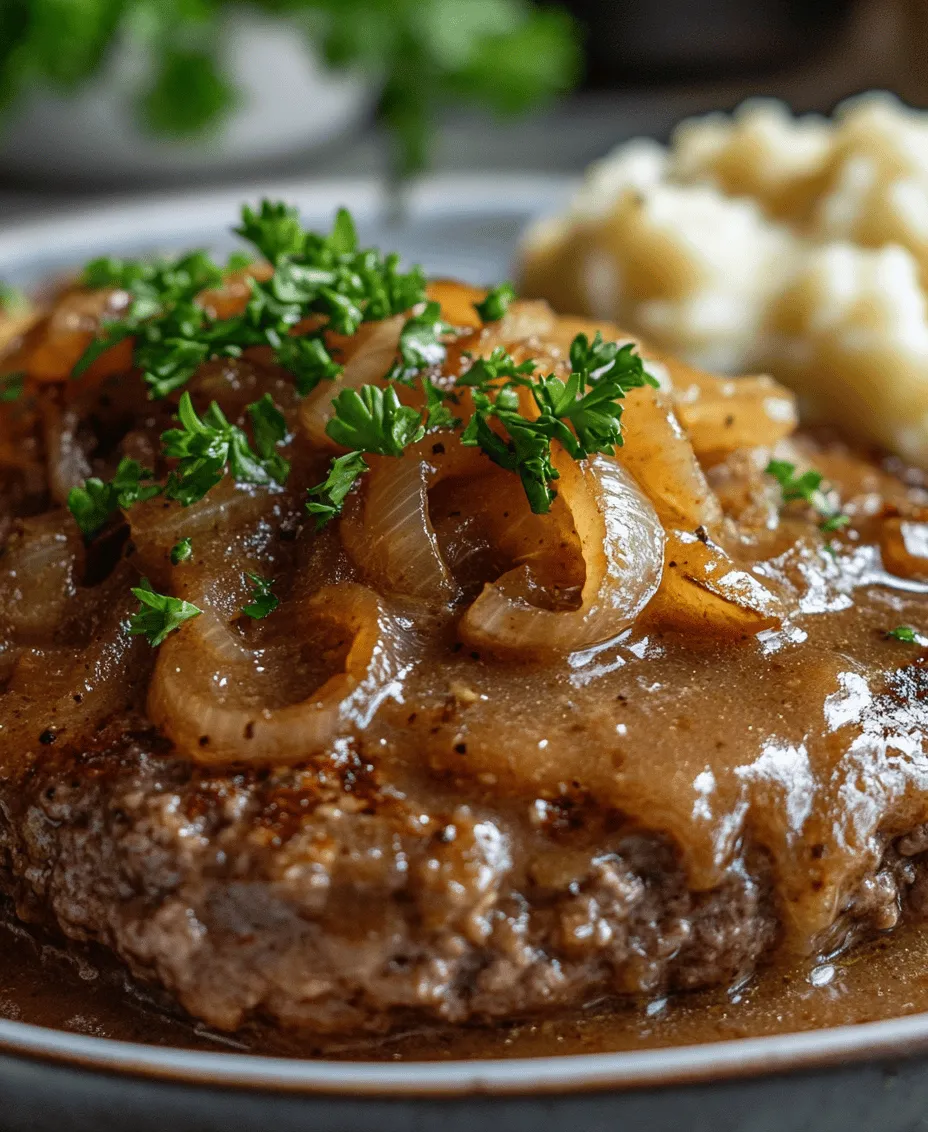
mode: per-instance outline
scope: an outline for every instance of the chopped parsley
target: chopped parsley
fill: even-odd
[[[270,591],[275,581],[265,579],[253,573],[246,573],[246,577],[252,586],[252,602],[242,607],[242,613],[253,619],[263,619],[276,609],[279,604],[279,599]]]
[[[347,210],[339,210],[331,232],[325,236],[303,229],[296,209],[280,202],[263,201],[257,211],[245,206],[239,231],[274,268],[267,280],[250,279],[251,296],[242,314],[226,319],[212,319],[196,299],[203,290],[220,286],[226,272],[200,251],[176,260],[147,264],[107,259],[94,261],[84,272],[86,287],[121,287],[133,297],[123,317],[104,323],[101,335],[92,342],[72,371],[79,377],[101,354],[125,338],[134,338],[133,363],[141,370],[152,398],[161,399],[184,387],[204,362],[217,358],[237,358],[249,347],[271,346],[277,364],[292,372],[299,392],[306,394],[321,380],[337,376],[341,369],[329,354],[319,332],[304,338],[292,338],[291,329],[310,315],[322,316],[325,327],[345,335],[354,335],[362,321],[382,319],[403,312],[425,300],[425,278],[420,268],[400,271],[399,257],[359,247],[353,220]],[[415,364],[436,333],[422,314],[408,330],[403,356]]]
[[[191,559],[193,554],[192,541],[188,536],[178,541],[172,548],[170,552],[170,560],[173,566],[177,566]]]
[[[237,482],[266,485],[274,482],[281,483],[286,477],[290,467],[274,450],[273,438],[279,427],[274,416],[278,411],[266,398],[272,412],[268,411],[263,399],[248,408],[250,415],[262,422],[262,440],[257,453],[251,446],[244,432],[229,422],[216,402],[212,402],[201,419],[194,409],[189,393],[185,392],[181,397],[178,407],[179,428],[166,431],[162,436],[164,456],[179,461],[176,467],[170,474],[164,489],[166,496],[188,506],[200,499],[223,478],[227,468]]]
[[[110,481],[104,481],[96,477],[89,477],[82,486],[72,488],[68,495],[67,506],[85,537],[90,538],[103,528],[112,516],[120,509],[127,509],[134,504],[157,496],[162,490],[160,484],[153,482],[154,474],[143,468],[136,460],[124,458],[120,463],[114,476]]]
[[[511,303],[516,297],[514,288],[511,283],[502,283],[490,290],[483,301],[473,304],[482,321],[486,323],[500,320],[504,317]]]
[[[498,349],[485,364],[475,363],[461,381],[473,389],[475,411],[461,438],[464,444],[480,447],[494,463],[519,475],[533,511],[546,514],[556,496],[552,485],[559,476],[551,458],[551,442],[556,439],[574,460],[581,460],[596,452],[611,454],[623,443],[621,427],[622,401],[629,390],[657,382],[644,370],[643,362],[632,344],[605,343],[598,332],[591,343],[583,334],[576,336],[569,350],[572,370],[566,382],[554,374],[543,376],[533,372],[534,363],[515,364],[511,356]],[[529,390],[539,413],[529,419],[520,410],[517,394],[519,386]],[[502,425],[504,436],[491,427],[491,419]]]
[[[183,600],[154,592],[147,578],[143,578],[138,587],[132,588],[131,592],[140,601],[140,609],[129,618],[129,633],[134,636],[144,636],[153,647],[159,647],[170,633],[178,629],[183,622],[200,615],[202,611],[194,605]]]
[[[920,637],[916,630],[910,626],[903,625],[887,631],[885,637],[906,643],[921,643]]]
[[[771,459],[764,471],[780,484],[783,502],[803,502],[812,508],[822,518],[819,527],[822,532],[829,534],[836,532],[849,524],[850,518],[823,488],[823,474],[813,468],[798,475],[796,467],[792,462]]]
[[[533,360],[517,363],[503,348],[497,348],[489,358],[476,360],[455,382],[455,388],[469,388],[475,410],[460,436],[463,444],[480,448],[495,464],[519,476],[533,512],[546,513],[556,495],[553,486],[559,475],[552,459],[551,442],[557,440],[574,460],[581,460],[596,452],[611,454],[623,443],[621,427],[622,400],[631,389],[655,383],[632,344],[607,343],[598,333],[591,343],[584,334],[576,337],[570,351],[572,371],[566,382],[554,374],[540,375]],[[352,451],[333,462],[328,480],[312,490],[308,507],[320,526],[340,512],[345,496],[367,469],[364,453],[396,457],[433,428],[457,428],[462,424],[446,403],[459,400],[455,390],[441,390],[423,376],[424,412],[401,404],[389,379],[396,375],[396,366],[388,375],[387,387],[369,386],[344,391],[333,400],[334,415],[325,429],[329,437]],[[537,411],[527,417],[520,407],[519,388],[529,390]]]
[[[424,369],[441,364],[445,360],[447,351],[442,338],[454,329],[441,319],[440,303],[432,301],[426,304],[422,312],[406,321],[400,335],[399,346],[400,360],[387,376],[392,380],[408,381]]]
[[[19,399],[23,392],[25,381],[25,374],[21,372],[18,372],[0,376],[0,403],[10,403]]]
[[[360,451],[351,451],[332,460],[326,480],[309,490],[309,501],[306,505],[308,512],[316,516],[316,525],[319,530],[333,518],[341,513],[345,499],[359,478],[370,469]]]

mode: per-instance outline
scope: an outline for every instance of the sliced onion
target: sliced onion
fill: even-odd
[[[52,512],[23,520],[6,545],[0,564],[0,621],[5,623],[19,643],[41,643],[50,639],[65,612],[83,568],[83,545],[77,528],[67,513]]]
[[[343,670],[330,677],[303,702],[273,709],[251,703],[246,688],[249,669],[257,657],[215,611],[207,609],[198,617],[187,622],[161,646],[148,700],[148,715],[184,754],[199,762],[298,763],[330,746],[342,732],[362,732],[385,699],[397,695],[405,668],[403,631],[372,591],[353,582],[322,588],[294,616],[294,632],[311,635],[313,626],[325,621],[351,638]]]
[[[794,431],[799,422],[794,395],[767,375],[722,378],[690,370],[687,381],[676,380],[673,398],[676,413],[688,436],[696,454],[700,459],[718,461],[740,448],[772,447]]]
[[[701,526],[711,530],[721,524],[722,514],[720,505],[708,483],[687,436],[679,424],[667,394],[648,386],[632,390],[625,399],[622,420],[624,443],[617,451],[617,457],[632,475],[653,504],[665,527],[680,527],[694,531]]]
[[[883,520],[880,532],[880,544],[883,563],[888,572],[897,576],[922,581],[928,581],[928,515],[922,514],[917,517],[891,517]]]
[[[92,643],[80,651],[72,647],[28,648],[19,657],[4,696],[4,710],[0,725],[0,765],[17,765],[46,748],[37,748],[37,737],[48,730],[59,740],[80,750],[83,742],[89,743],[95,729],[131,704],[149,663],[150,651],[142,640],[128,636],[127,624],[130,605],[127,592],[125,598],[110,605],[105,622],[97,627]]]
[[[340,523],[340,534],[346,549],[369,581],[382,591],[423,598],[447,601],[453,596],[455,587],[449,570],[442,557],[429,514],[428,491],[447,477],[478,474],[492,467],[487,458],[476,449],[466,447],[452,434],[436,433],[406,451],[402,457],[370,457],[370,470],[359,494],[352,499]]]
[[[189,537],[196,543],[214,536],[224,536],[227,541],[231,533],[258,522],[267,517],[271,505],[269,489],[257,486],[237,485],[227,476],[198,502],[188,507],[159,497],[132,506],[126,513],[138,559],[139,569],[155,578],[167,564],[170,549],[182,538]]]
[[[471,646],[507,655],[535,657],[565,654],[614,638],[633,622],[655,593],[661,577],[664,534],[656,512],[632,477],[613,459],[599,455],[579,464],[561,454],[557,459],[559,494],[571,512],[587,571],[578,610],[561,612],[538,608],[529,602],[530,573],[524,565],[503,575],[497,582],[488,585],[462,618],[459,628],[460,637]]]
[[[349,359],[341,375],[333,381],[324,381],[303,401],[300,412],[300,424],[311,445],[328,450],[337,450],[338,446],[326,435],[325,428],[333,416],[332,401],[343,390],[356,389],[365,384],[380,384],[396,358],[400,333],[405,321],[405,316],[397,316],[381,322],[364,324],[358,332],[355,351]]]
[[[782,607],[778,598],[753,574],[739,568],[725,551],[711,541],[687,531],[668,531],[665,555],[666,564],[661,585],[648,611],[648,617],[660,623],[674,626],[692,632],[705,632],[742,638],[779,625],[782,618]]]
[[[49,491],[54,501],[62,506],[66,504],[71,489],[81,484],[91,473],[91,467],[85,451],[81,448],[78,438],[80,417],[73,407],[62,408],[45,399],[42,404]]]

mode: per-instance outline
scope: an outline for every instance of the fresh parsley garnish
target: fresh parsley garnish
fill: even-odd
[[[358,390],[344,389],[333,401],[334,415],[326,427],[326,433],[338,444],[350,449],[387,456],[400,456],[407,446],[421,439],[425,432],[420,410],[402,405],[393,386],[363,385]]]
[[[248,405],[247,412],[251,421],[256,451],[265,469],[274,481],[284,483],[289,475],[290,465],[277,451],[278,446],[285,443],[287,439],[287,428],[284,416],[274,403],[269,393],[265,393],[259,400]]]
[[[321,529],[333,518],[341,513],[345,499],[359,478],[370,469],[360,451],[351,451],[332,460],[326,480],[309,491],[309,501],[306,506],[309,513],[315,515],[317,529]]]
[[[253,619],[262,619],[267,616],[279,606],[279,600],[271,591],[271,587],[275,584],[273,579],[268,580],[252,573],[246,573],[246,577],[251,584],[252,592],[252,602],[242,607],[242,613]]]
[[[442,338],[454,329],[442,320],[440,304],[432,301],[426,304],[422,312],[407,320],[400,334],[398,347],[401,358],[387,376],[392,380],[408,381],[424,369],[439,365],[445,360],[447,352]]]
[[[596,452],[612,454],[623,442],[621,427],[622,400],[631,389],[656,384],[631,344],[607,343],[598,333],[592,342],[578,334],[569,351],[573,369],[566,381],[554,374],[540,375],[533,360],[518,363],[502,348],[496,348],[488,359],[476,359],[450,390],[438,388],[426,375],[421,378],[425,411],[402,405],[389,379],[395,376],[395,369],[388,374],[386,388],[365,385],[356,391],[346,390],[333,400],[334,415],[325,429],[330,438],[353,451],[333,463],[328,481],[314,488],[308,506],[320,526],[339,513],[346,495],[367,469],[363,454],[398,456],[428,430],[459,427],[461,422],[448,405],[460,401],[455,389],[469,389],[475,411],[461,434],[461,443],[479,448],[497,465],[519,476],[533,512],[546,513],[556,495],[552,484],[559,478],[552,456],[551,443],[556,439],[574,460],[581,460]],[[520,405],[520,388],[530,392],[536,411],[526,416]],[[420,369],[432,363],[420,357]]]
[[[798,475],[796,465],[790,462],[779,460],[771,460],[764,471],[780,484],[783,502],[802,502],[813,508],[821,518],[820,530],[830,534],[848,525],[850,518],[829,496],[828,492],[823,489],[824,476],[818,471],[812,468]]]
[[[131,592],[140,602],[140,609],[129,618],[129,633],[134,636],[144,636],[153,647],[159,647],[170,633],[178,629],[183,622],[200,615],[201,610],[189,602],[169,596],[156,593],[147,578],[142,578],[139,587],[132,588]]]
[[[325,327],[345,335],[354,335],[362,321],[379,320],[405,311],[425,300],[425,278],[420,268],[401,271],[399,257],[359,247],[353,220],[347,210],[339,210],[331,232],[324,236],[304,229],[293,206],[264,200],[257,210],[245,206],[239,231],[274,268],[269,279],[250,279],[251,296],[243,313],[227,319],[213,319],[196,300],[201,291],[220,286],[226,272],[200,251],[175,261],[163,260],[147,264],[107,259],[94,261],[84,272],[86,287],[119,287],[132,296],[128,310],[118,319],[107,321],[74,368],[74,376],[80,376],[102,354],[125,338],[134,338],[133,364],[140,370],[153,398],[163,398],[184,387],[203,363],[216,358],[238,358],[248,347],[271,346],[277,364],[293,373],[299,393],[308,394],[321,380],[336,377],[342,369],[328,353],[321,331],[295,338],[291,333],[296,324],[313,315],[321,316]],[[415,361],[427,346],[428,326],[418,324],[409,330],[405,353]]]
[[[134,504],[157,496],[162,489],[160,484],[153,482],[155,474],[143,468],[135,459],[123,458],[118,466],[115,474],[110,481],[104,481],[96,477],[89,477],[82,486],[72,488],[68,496],[67,505],[83,534],[89,539],[103,528],[112,516],[120,509],[127,509]]]
[[[515,290],[511,283],[501,283],[489,291],[483,301],[473,304],[482,321],[486,323],[500,320],[504,317],[511,303],[516,297]]]
[[[164,457],[178,460],[177,467],[169,474],[164,495],[187,506],[199,500],[222,479],[227,466],[236,482],[265,485],[285,480],[289,466],[274,450],[273,439],[280,427],[262,400],[249,407],[249,414],[261,422],[262,434],[261,451],[255,452],[243,431],[229,422],[216,402],[212,402],[201,419],[194,409],[189,393],[185,392],[181,397],[178,407],[179,428],[166,431],[162,436]],[[271,403],[271,410],[277,414],[276,408]]]
[[[172,548],[170,552],[170,560],[173,566],[177,566],[190,559],[193,555],[193,551],[191,538],[186,537],[179,540]]]
[[[886,632],[885,637],[906,643],[921,643],[919,635],[915,629],[906,625],[902,625]]]
[[[495,464],[519,474],[533,511],[546,514],[555,496],[552,484],[559,477],[551,457],[551,442],[556,439],[574,459],[581,460],[596,452],[611,454],[623,443],[621,426],[622,400],[631,389],[656,384],[631,344],[606,343],[598,331],[592,342],[582,333],[574,339],[570,351],[572,371],[566,381],[554,374],[543,376],[533,372],[535,363],[516,364],[509,354],[498,349],[484,362],[477,361],[458,382],[472,386],[475,410],[462,436],[462,443],[481,448]],[[539,412],[529,419],[520,411],[517,388],[528,388]],[[504,429],[503,437],[489,425],[494,418]]]
[[[0,403],[10,403],[16,401],[22,394],[25,382],[25,374],[21,372],[18,372],[0,376]]]

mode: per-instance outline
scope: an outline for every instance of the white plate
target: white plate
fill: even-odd
[[[243,201],[254,203],[264,197],[286,200],[299,206],[307,225],[324,229],[330,226],[336,209],[342,205],[353,211],[363,243],[399,251],[408,263],[420,263],[429,274],[457,278],[477,284],[498,282],[509,276],[518,238],[528,220],[561,207],[569,196],[573,182],[562,177],[474,175],[428,178],[406,193],[404,218],[391,221],[392,204],[379,181],[356,180],[254,185],[194,194],[165,194],[128,204],[64,213],[57,217],[0,229],[0,279],[19,285],[32,285],[51,274],[71,269],[100,254],[137,255],[147,252],[205,246],[224,253],[238,245],[230,230],[236,222]]]

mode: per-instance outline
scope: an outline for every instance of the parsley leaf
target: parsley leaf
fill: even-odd
[[[407,381],[423,369],[439,365],[446,359],[447,351],[441,337],[451,332],[453,328],[441,319],[441,308],[439,302],[429,301],[421,313],[407,320],[400,334],[399,345],[400,360],[387,376],[392,380]]]
[[[458,398],[453,392],[441,389],[426,377],[422,377],[421,383],[425,397],[426,415],[425,428],[427,432],[447,428],[457,428],[461,423],[460,418],[456,417],[448,406],[448,402],[458,404]]]
[[[16,401],[22,394],[25,382],[25,374],[21,372],[17,372],[0,376],[0,403],[10,403]]]
[[[823,488],[823,474],[814,469],[810,469],[801,474],[797,474],[796,466],[789,461],[771,460],[764,471],[777,481],[780,486],[783,499],[785,503],[798,501],[804,502],[818,513],[822,520],[819,526],[824,533],[832,533],[848,525],[850,517],[841,511],[840,507],[829,498],[829,494]]]
[[[247,411],[251,420],[256,450],[265,468],[274,480],[279,483],[284,483],[289,475],[290,465],[276,450],[277,446],[287,441],[287,430],[285,418],[273,401],[269,394],[265,393],[261,399],[247,406]]]
[[[473,387],[475,411],[461,442],[481,448],[495,463],[519,474],[533,511],[546,514],[554,498],[553,482],[559,477],[551,459],[550,443],[557,439],[573,459],[581,460],[596,452],[611,454],[623,443],[621,427],[622,401],[628,390],[655,383],[631,344],[606,343],[598,332],[592,343],[583,335],[577,335],[570,348],[572,371],[566,382],[556,375],[538,376],[533,361],[516,365],[510,354],[498,347],[488,359],[478,359],[457,383]],[[520,387],[530,390],[539,414],[531,420],[521,412],[517,393]],[[489,427],[491,417],[503,425],[504,437]]]
[[[301,396],[306,396],[323,380],[333,380],[341,374],[343,367],[334,361],[327,349],[322,338],[317,336],[284,337],[275,344],[275,362],[293,375],[297,390]]]
[[[368,471],[369,467],[360,451],[353,451],[333,459],[326,480],[309,491],[310,500],[306,505],[308,511],[316,517],[316,528],[320,529],[341,512],[344,501],[358,479]]]
[[[921,643],[919,635],[915,629],[906,625],[902,625],[888,631],[884,636],[906,643]]]
[[[140,602],[140,609],[129,618],[129,635],[146,637],[150,645],[154,647],[160,646],[170,633],[178,629],[183,622],[199,615],[202,611],[194,605],[183,600],[154,592],[148,579],[142,578],[139,586],[132,588],[131,592]]]
[[[425,431],[419,410],[401,404],[393,386],[388,386],[384,389],[373,385],[363,385],[358,390],[344,389],[332,402],[335,414],[326,427],[326,433],[339,445],[364,452],[388,456],[400,456],[405,448],[421,439]]]
[[[302,254],[306,243],[304,230],[300,221],[298,208],[282,203],[264,199],[256,211],[246,204],[242,210],[242,220],[240,226],[234,229],[235,233],[254,246],[267,261],[274,264],[284,256],[294,257]]]
[[[170,552],[170,560],[173,566],[177,566],[184,562],[189,560],[193,555],[192,542],[188,536],[178,541],[172,548]]]
[[[267,616],[279,606],[279,599],[270,591],[275,581],[265,579],[253,573],[246,573],[246,578],[250,581],[252,588],[252,602],[242,607],[241,612],[253,619],[262,619]]]
[[[503,318],[508,310],[509,306],[516,296],[514,288],[511,283],[502,283],[490,290],[482,301],[473,305],[481,319],[485,323],[497,321]]]
[[[488,358],[476,358],[468,370],[456,379],[456,385],[478,387],[484,392],[503,378],[518,382],[520,378],[526,378],[535,372],[536,366],[534,361],[530,359],[517,365],[512,357],[503,347],[499,345]]]
[[[263,457],[252,449],[244,432],[229,422],[216,402],[212,402],[201,419],[195,412],[189,393],[184,392],[178,406],[179,429],[168,430],[162,434],[163,454],[179,461],[175,470],[170,473],[164,494],[187,506],[199,500],[222,479],[227,466],[238,483],[267,484],[284,479],[290,466],[273,450],[272,435],[280,428],[272,414],[278,412],[271,402],[271,415],[260,401],[249,407],[250,414],[253,408],[262,422],[262,444],[270,444],[269,454]]]
[[[68,496],[67,505],[83,534],[89,538],[96,534],[119,509],[127,509],[135,503],[151,499],[162,491],[160,484],[151,482],[155,474],[146,470],[135,460],[124,458],[120,463],[112,480],[106,482],[96,477],[89,477],[82,486],[72,488]]]

